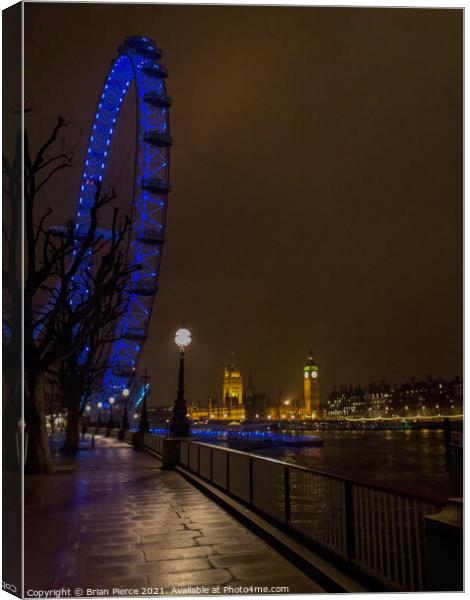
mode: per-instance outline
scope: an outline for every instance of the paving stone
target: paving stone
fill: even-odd
[[[126,521],[134,513],[128,512],[121,516],[115,517],[104,517],[106,516],[100,517],[90,516],[90,515],[86,517],[80,518],[80,522],[84,524],[90,525],[111,524],[118,524]]]
[[[233,564],[229,567],[236,579],[240,579],[242,580],[251,578],[272,576],[274,572],[280,582],[292,576],[293,571],[291,569],[291,565],[285,561],[276,560],[272,566],[266,562],[253,562],[253,564]]]
[[[54,587],[94,587],[103,589],[143,587],[147,586],[168,588],[203,585],[225,586],[232,583],[276,586],[289,585],[298,593],[319,591],[318,587],[290,563],[174,471],[161,471],[158,460],[148,454],[134,452],[131,446],[97,436],[95,449],[79,455],[75,463],[76,469],[69,475],[48,480],[47,492],[35,499],[36,487],[28,491],[28,512],[25,523],[27,540],[34,540],[27,546],[27,588],[50,589],[55,578]],[[47,514],[53,515],[60,528],[44,528]]]
[[[187,548],[179,548],[171,549],[167,548],[164,550],[159,549],[151,550],[147,550],[144,552],[145,558],[148,562],[161,560],[176,559],[183,559],[197,557],[202,557],[214,554],[215,550],[210,546],[194,546]]]
[[[93,544],[100,543],[104,544],[108,542],[119,543],[128,543],[141,541],[140,536],[134,535],[122,535],[121,532],[94,532],[90,531],[88,532],[80,532],[72,533],[69,539],[70,543],[77,542],[88,543]]]
[[[210,562],[216,567],[225,567],[249,565],[263,565],[268,564],[273,566],[278,562],[282,563],[284,559],[273,551],[268,549],[254,553],[250,552],[239,554],[225,554],[221,555],[217,554],[209,557]]]
[[[206,535],[215,535],[227,533],[228,534],[242,534],[247,530],[238,524],[234,523],[228,522],[225,524],[219,524],[217,523],[213,525],[208,523],[207,524],[199,523],[192,523],[186,524],[186,528],[192,530],[203,530]]]
[[[176,531],[172,534],[167,532],[161,533],[150,533],[142,534],[142,540],[139,540],[144,542],[149,541],[161,541],[163,542],[167,540],[182,540],[190,538],[194,538],[201,534],[197,531],[193,530],[187,530],[183,531]]]
[[[105,562],[99,564],[91,565],[85,562],[79,562],[69,573],[78,577],[82,576],[85,578],[90,576],[93,580],[100,576],[102,581],[108,581],[111,583],[115,577],[120,578],[131,576],[130,569],[128,566],[122,565],[110,565]],[[133,570],[135,573],[135,566]]]
[[[82,546],[71,551],[79,557],[81,557],[85,551],[87,556],[94,556],[96,555],[101,556],[104,552],[108,556],[132,554],[136,550],[134,546],[131,545],[111,544],[104,545],[106,546],[98,545],[93,547],[87,546],[85,550]]]
[[[145,563],[145,557],[143,551],[130,553],[117,553],[113,554],[105,552],[104,554],[102,549],[100,552],[91,553],[87,552],[85,557],[82,551],[73,551],[63,557],[63,566],[73,567],[76,565],[91,565],[92,567],[97,564],[105,563],[108,565],[126,565],[136,563]]]
[[[198,546],[194,538],[188,538],[183,540],[175,540],[167,539],[163,542],[154,542],[156,541],[148,542],[143,542],[134,544],[134,549],[145,550],[149,550],[156,549],[160,550],[171,549],[185,548],[194,546]]]
[[[228,544],[218,544],[214,546],[215,551],[220,554],[234,554],[232,555],[240,554],[248,552],[248,553],[267,549],[267,545],[260,542],[240,543],[235,542]]]
[[[137,535],[158,534],[162,535],[176,533],[174,534],[178,534],[182,532],[187,531],[184,524],[173,525],[167,526],[161,526],[156,524],[152,522],[149,526],[143,525],[133,526],[132,531]]]
[[[94,524],[85,524],[80,527],[80,532],[92,532],[98,534],[105,533],[109,534],[110,533],[117,532],[122,533],[123,529],[125,532],[127,529],[128,523],[124,524],[121,522],[119,523],[112,523],[96,525]]]
[[[208,504],[205,509],[199,509],[195,510],[187,507],[180,507],[180,511],[186,516],[190,516],[195,519],[206,520],[229,520],[234,519],[225,510],[218,508],[215,510],[212,509],[211,504]]]
[[[69,588],[73,589],[78,588],[82,590],[87,588],[108,590],[110,596],[113,588],[136,588],[140,591],[142,587],[149,587],[149,578],[146,576],[120,578],[122,577],[116,577],[107,582],[98,573],[92,576],[81,574],[77,576],[58,577],[53,584],[53,589]]]
[[[190,518],[190,523],[199,525],[211,527],[215,526],[222,527],[229,525],[236,525],[239,523],[232,518],[224,518],[214,515],[211,519],[207,518],[201,518],[197,515]]]
[[[187,558],[171,560],[162,560],[149,562],[144,565],[139,565],[137,568],[139,573],[152,574],[179,573],[183,573],[191,571],[203,570],[212,568],[209,562],[206,558],[197,557],[199,558]]]
[[[97,511],[93,510],[93,512],[89,511],[79,511],[80,518],[94,519],[98,520],[107,519],[111,519],[109,518],[115,519],[120,518],[127,515],[132,511],[126,508],[118,509],[114,508],[111,516],[109,511]]]
[[[204,545],[230,545],[234,543],[246,545],[255,544],[259,541],[256,537],[243,534],[239,535],[235,533],[227,535],[226,533],[218,535],[214,533],[214,535],[208,534],[207,536],[203,535],[199,537],[195,537],[195,539],[199,544]]]
[[[209,585],[220,585],[228,582],[233,577],[226,569],[210,569],[192,572],[162,575],[149,575],[150,585],[155,586],[164,587],[167,591],[175,587]]]

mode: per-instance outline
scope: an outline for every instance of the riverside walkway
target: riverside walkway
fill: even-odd
[[[26,498],[25,523],[25,590],[46,590],[71,589],[71,596],[110,595],[131,595],[126,590],[138,590],[133,595],[186,595],[197,593],[219,594],[242,593],[320,593],[325,591],[263,541],[174,471],[163,471],[159,460],[144,452],[137,452],[126,443],[98,437],[95,448],[82,449],[74,461],[57,457],[57,474],[50,477],[27,478],[25,486]]]

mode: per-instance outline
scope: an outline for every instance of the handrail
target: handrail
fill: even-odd
[[[230,453],[243,455],[243,456],[267,461],[289,467],[300,471],[309,472],[318,475],[327,477],[341,481],[371,488],[380,491],[390,493],[408,498],[445,506],[447,502],[441,498],[430,495],[424,495],[394,488],[363,480],[355,479],[342,475],[327,472],[320,469],[315,469],[304,465],[300,465],[281,460],[276,458],[264,456],[215,444],[188,439],[182,439],[183,442],[200,445],[225,451]],[[159,438],[164,436],[155,436]]]
[[[300,541],[315,549],[371,581],[381,589],[400,591],[423,591],[429,574],[426,570],[424,550],[425,544],[426,517],[440,511],[445,503],[425,496],[339,475],[278,459],[189,438],[173,438],[168,441],[173,449],[178,444],[178,457],[172,465],[178,464],[184,473],[194,473],[223,491]],[[138,437],[138,445],[161,456],[165,466],[165,436],[149,432],[142,437],[126,431],[125,439]]]

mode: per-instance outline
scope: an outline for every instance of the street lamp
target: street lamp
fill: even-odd
[[[121,430],[126,431],[129,429],[128,414],[128,398],[130,394],[130,390],[128,388],[124,388],[122,391],[122,395],[124,399],[123,414],[122,413],[121,426]]]
[[[113,428],[113,406],[115,402],[115,398],[114,397],[110,397],[108,401],[110,405],[110,409],[109,426],[110,429]]]
[[[170,434],[179,437],[185,437],[189,435],[189,420],[187,416],[187,408],[184,396],[184,357],[185,349],[191,342],[191,334],[188,329],[182,328],[177,331],[175,337],[175,342],[180,350],[179,373],[177,396],[175,402],[174,402],[172,422],[170,428]]]
[[[141,417],[139,425],[139,433],[143,434],[148,433],[150,429],[147,410],[147,395],[148,389],[150,385],[150,377],[146,369],[144,374],[141,378],[141,382],[143,383],[143,397],[142,402]]]
[[[97,425],[100,426],[101,424],[101,409],[103,405],[101,401],[97,403],[98,412]]]

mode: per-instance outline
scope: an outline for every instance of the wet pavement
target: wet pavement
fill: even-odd
[[[249,593],[261,592],[250,587],[264,588],[264,593],[316,593],[324,591],[287,560],[174,471],[161,471],[159,460],[124,443],[104,438],[96,438],[96,447],[81,450],[76,461],[66,460],[57,456],[57,475],[26,478],[25,538],[26,590],[72,589],[72,595],[123,595],[122,590],[131,588],[139,591],[136,595],[205,593],[216,594],[241,593],[240,588],[250,588]],[[204,591],[187,588],[207,586]]]

